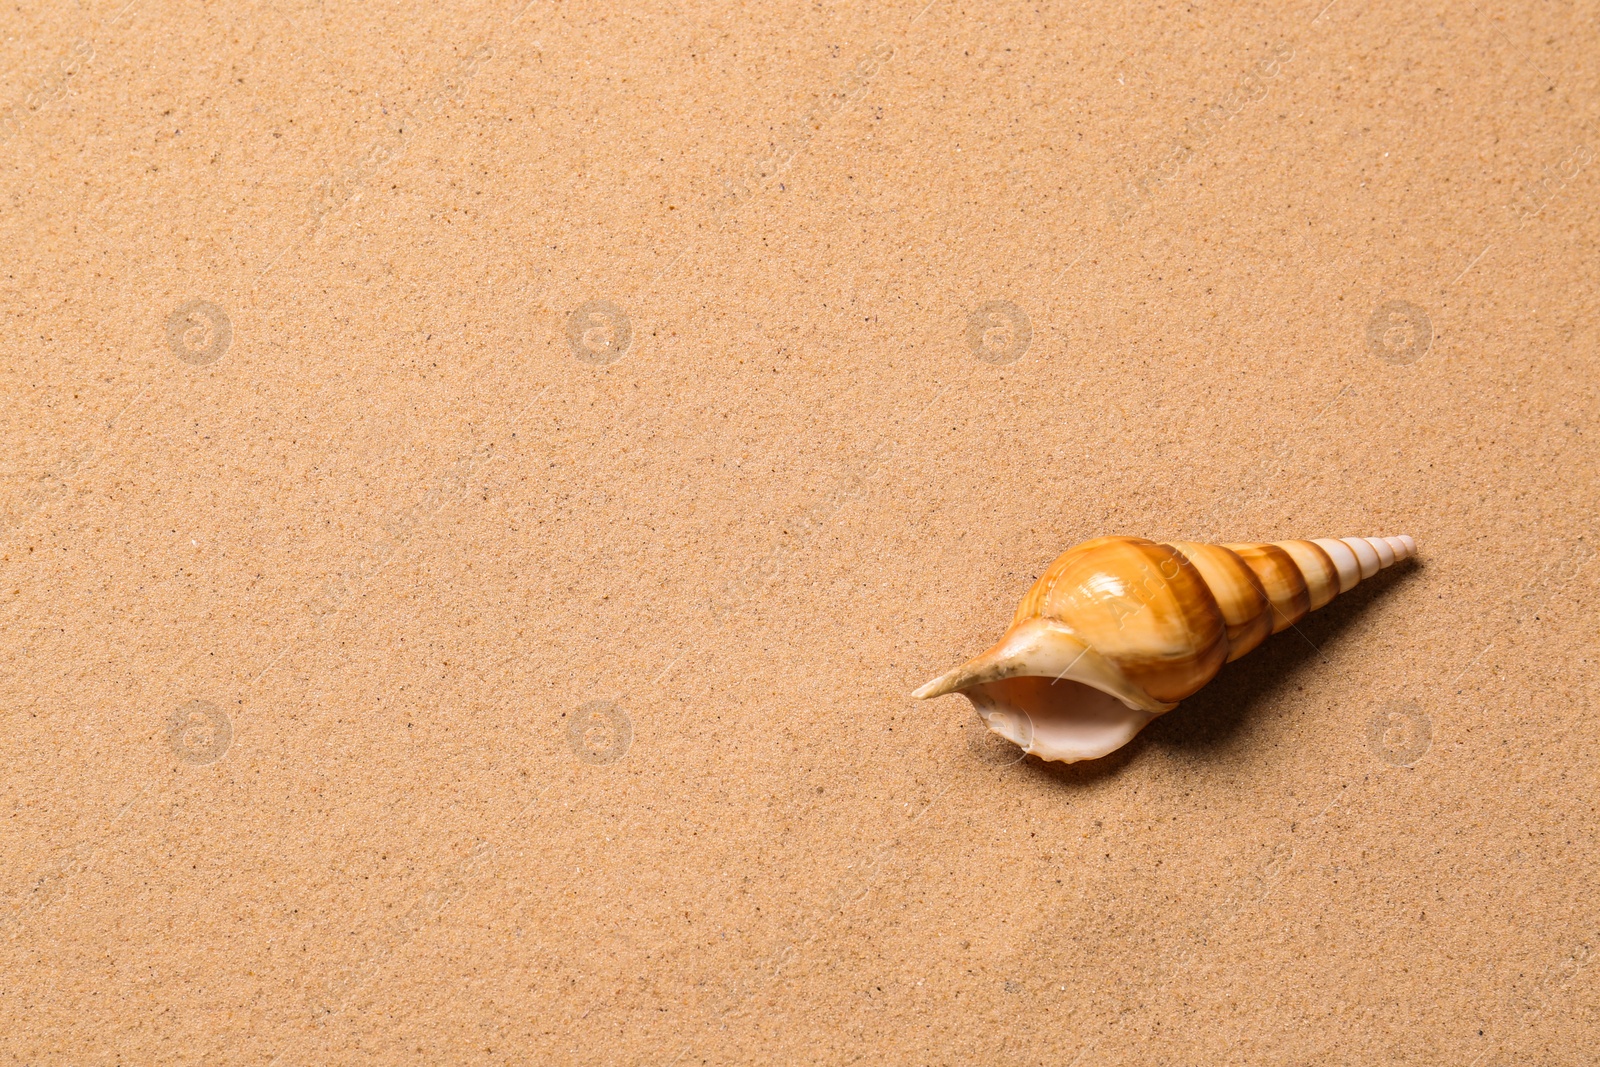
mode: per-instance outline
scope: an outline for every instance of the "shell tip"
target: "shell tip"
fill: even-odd
[[[1416,542],[1410,535],[1401,535],[1385,537],[1381,539],[1389,546],[1393,553],[1396,561],[1412,558],[1416,555]]]

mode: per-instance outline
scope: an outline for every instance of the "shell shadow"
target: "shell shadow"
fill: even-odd
[[[1209,684],[1148,726],[1126,746],[1102,758],[1071,764],[1045,762],[1031,756],[1018,767],[1071,787],[1087,786],[1120,774],[1152,746],[1200,757],[1234,743],[1291,686],[1322,665],[1323,650],[1392,588],[1415,579],[1422,565],[1415,559],[1409,565],[1386,569],[1267,641],[1236,662],[1226,665]]]

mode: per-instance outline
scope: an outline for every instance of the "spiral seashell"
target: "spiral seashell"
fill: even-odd
[[[921,700],[961,691],[990,728],[1041,759],[1068,762],[1098,758],[1128,743],[1143,727],[1209,682],[1222,667],[1384,568],[1416,554],[1414,539],[1402,537],[1299,540],[1251,544],[1159,543],[1135,537],[1103,537],[1079,544],[1058,557],[1025,595],[1006,633],[994,646],[913,692]]]

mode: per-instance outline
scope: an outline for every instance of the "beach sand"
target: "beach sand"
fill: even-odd
[[[504,3],[220,5],[93,0],[0,14],[3,285],[0,709],[0,1051],[12,1063],[1098,1064],[1577,1063],[1596,1036],[1596,487],[1599,50],[1589,16],[1530,4],[1390,10],[1352,2],[1131,9],[1119,4]],[[1220,542],[1410,533],[1418,554],[1267,642],[1104,760],[1046,765],[987,732],[961,696],[919,703],[909,693],[998,638],[1023,592],[1060,551],[1106,533]]]

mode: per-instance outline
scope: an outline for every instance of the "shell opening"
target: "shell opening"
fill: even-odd
[[[1116,697],[1080,682],[1062,678],[1023,676],[977,684],[962,690],[990,729],[1042,759],[1067,762],[1098,758],[1124,745],[1156,717],[1156,713],[1130,708]]]
[[[1048,619],[1032,618],[1014,625],[994,647],[917,689],[913,695],[924,700],[959,691],[968,698],[989,728],[1043,759],[1068,762],[1100,757],[1122,746],[1158,715],[1177,705],[1155,700],[1127,678],[1123,671],[1068,629]]]

